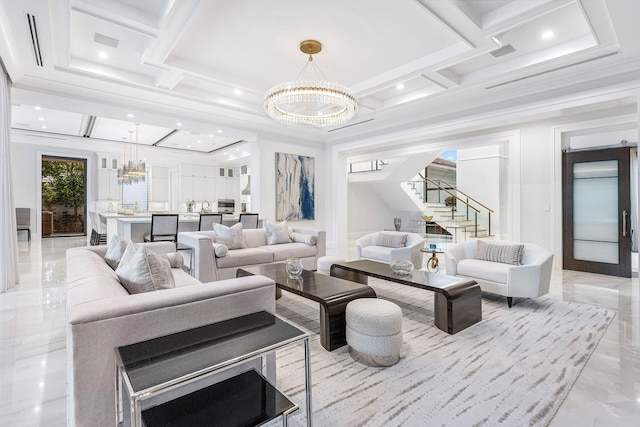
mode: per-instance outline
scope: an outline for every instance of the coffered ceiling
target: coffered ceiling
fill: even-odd
[[[306,0],[1,0],[0,13],[1,33],[0,54],[14,84],[14,128],[41,130],[41,113],[36,113],[33,92],[51,95],[40,107],[54,115],[47,131],[83,135],[91,124],[89,137],[122,140],[135,120],[125,114],[145,115],[139,134],[141,142],[204,152],[258,135],[293,137],[321,143],[352,140],[395,127],[408,126],[474,108],[488,108],[506,100],[549,99],[585,82],[597,88],[598,81],[622,83],[637,78],[640,67],[640,26],[636,26],[637,3],[633,0],[325,0],[321,2]],[[273,85],[296,77],[308,59],[297,49],[300,42],[307,39],[320,40],[324,49],[313,59],[327,78],[349,86],[359,97],[359,110],[354,120],[338,128],[312,129],[293,128],[273,122],[262,109],[263,95]],[[56,102],[54,96],[62,96],[65,102]],[[96,101],[89,108],[86,100]]]

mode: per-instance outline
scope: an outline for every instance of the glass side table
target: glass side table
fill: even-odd
[[[444,249],[436,248],[422,248],[420,252],[431,254],[431,257],[427,261],[427,271],[436,273],[439,272],[439,259],[437,258],[437,254],[442,254],[446,251]]]
[[[310,334],[276,315],[265,312],[259,312],[126,346],[116,348],[116,422],[126,426],[207,425],[259,425],[281,416],[283,425],[287,424],[288,415],[298,409],[298,405],[292,402],[275,388],[264,376],[267,368],[266,357],[277,350],[300,343],[304,345],[306,406],[307,426],[312,426],[311,373],[309,340]],[[261,359],[262,371],[249,370],[212,384],[212,375],[254,359]]]

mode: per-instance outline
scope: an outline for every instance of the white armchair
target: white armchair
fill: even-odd
[[[524,298],[536,298],[549,293],[550,282],[553,260],[553,254],[545,249],[534,244],[524,243],[521,265],[515,265],[504,263],[475,259],[476,255],[477,240],[452,245],[444,254],[445,258],[446,274],[450,276],[457,276],[462,278],[475,280],[480,286],[483,291],[507,297],[508,306],[512,307],[513,297]],[[495,241],[490,243],[503,244],[512,244],[515,242]]]
[[[356,240],[356,251],[357,259],[368,259],[388,263],[395,260],[401,259],[411,261],[416,269],[422,268],[422,261],[423,255],[420,249],[424,248],[424,243],[425,239],[418,234],[392,231],[386,231],[384,232],[376,232],[368,234]],[[407,235],[405,246],[396,248],[392,247],[378,245],[378,239],[381,233],[394,236]]]

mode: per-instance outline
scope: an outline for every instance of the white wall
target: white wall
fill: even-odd
[[[457,150],[457,188],[488,208],[494,211],[491,217],[491,233],[499,237],[507,228],[500,227],[501,217],[501,208],[506,200],[505,187],[501,186],[501,181],[508,179],[505,164],[505,160],[501,146],[497,144]],[[488,230],[488,212],[470,200],[470,205],[478,207],[478,226]],[[466,213],[467,209],[465,204],[458,202],[457,208],[459,213]],[[473,221],[475,217],[473,210],[469,210],[469,219]],[[464,195],[458,193],[458,197],[465,199]]]

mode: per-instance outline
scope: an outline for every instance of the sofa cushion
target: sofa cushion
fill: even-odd
[[[299,258],[312,257],[317,254],[317,247],[302,243],[285,243],[276,245],[264,246],[260,248],[269,251],[273,253],[273,261],[282,261],[291,258]]]
[[[398,248],[405,247],[407,242],[408,234],[405,233],[401,234],[390,233],[380,232],[376,242],[376,246],[388,247],[393,248]]]
[[[457,264],[457,274],[464,276],[501,283],[507,283],[508,273],[510,268],[514,267],[508,264],[481,260],[473,259],[462,259]]]
[[[390,260],[391,248],[382,246],[368,246],[363,248],[362,247],[361,256],[365,258],[382,261],[388,263]]]
[[[104,260],[113,270],[117,269],[123,254],[124,254],[129,242],[125,240],[121,240],[116,236],[114,235],[108,245]]]
[[[192,276],[181,268],[171,268],[171,272],[173,276],[176,288],[181,287],[197,285],[203,284],[199,280]]]
[[[216,258],[215,261],[218,268],[223,268],[247,266],[249,265],[267,263],[273,262],[273,252],[260,248],[246,248],[244,249],[229,250],[225,257]]]
[[[121,263],[115,271],[122,285],[131,294],[147,292],[163,289],[175,288],[175,284],[170,265],[168,260],[144,247],[140,247],[130,259]]]
[[[491,243],[480,240],[478,240],[477,243],[475,258],[480,260],[517,265],[521,265],[524,249],[524,244]]]
[[[314,246],[317,244],[317,237],[313,235],[301,233],[293,232],[290,235],[291,240],[294,242],[303,243]]]
[[[289,235],[289,229],[287,225],[286,221],[275,224],[267,220],[264,223],[264,227],[267,235],[267,239],[268,245],[274,245],[279,244],[290,243],[291,239]]]
[[[213,225],[214,231],[216,235],[216,243],[220,243],[225,245],[229,249],[243,249],[247,247],[244,239],[242,225],[241,223],[234,224],[232,227],[228,227],[221,224],[214,223]]]
[[[246,244],[248,248],[256,248],[268,245],[266,229],[262,228],[258,229],[247,229],[243,230],[243,234]]]

